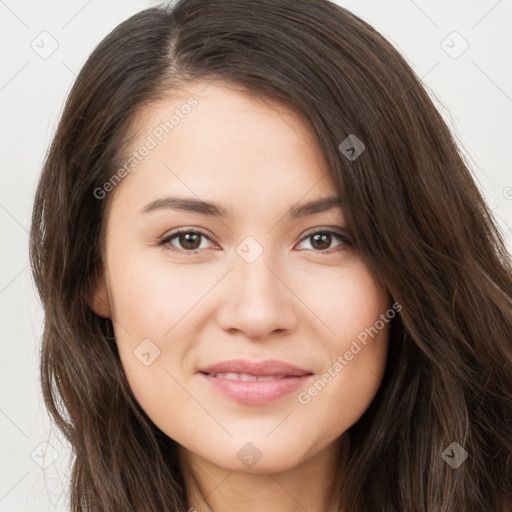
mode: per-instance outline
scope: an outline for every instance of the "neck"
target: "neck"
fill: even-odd
[[[227,470],[214,465],[202,458],[181,447],[180,454],[186,485],[190,512],[232,512],[239,511],[243,505],[244,512],[296,512],[301,509],[310,512],[339,512],[336,496],[348,452],[348,438],[345,434],[310,458],[306,459],[289,470],[273,473],[236,472]]]

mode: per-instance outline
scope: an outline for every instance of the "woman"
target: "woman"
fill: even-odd
[[[121,24],[98,45],[82,69],[71,92],[46,161],[35,199],[30,247],[33,273],[46,313],[41,362],[43,392],[48,409],[69,440],[75,456],[71,481],[71,510],[260,511],[506,511],[512,506],[510,459],[512,451],[512,269],[502,238],[447,128],[414,73],[395,49],[365,22],[327,0],[229,0],[180,0],[175,6],[147,9]]]

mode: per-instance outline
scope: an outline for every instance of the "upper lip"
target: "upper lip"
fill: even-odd
[[[200,368],[200,372],[209,374],[226,373],[235,373],[252,375],[257,376],[284,375],[289,376],[300,376],[312,374],[312,372],[286,362],[278,360],[268,360],[257,362],[241,359],[232,359],[234,360],[223,361],[206,367]]]

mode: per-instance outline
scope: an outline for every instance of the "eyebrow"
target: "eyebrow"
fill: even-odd
[[[140,213],[147,213],[162,209],[169,209],[190,212],[223,219],[230,216],[229,211],[220,204],[213,202],[191,198],[166,196],[153,201],[140,210]],[[296,219],[324,212],[334,208],[343,209],[344,201],[341,197],[332,196],[318,199],[293,207],[285,216],[289,219]]]

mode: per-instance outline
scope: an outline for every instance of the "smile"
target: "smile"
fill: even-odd
[[[239,359],[222,362],[203,368],[198,372],[200,378],[204,379],[215,392],[244,405],[262,405],[271,403],[281,399],[302,387],[308,379],[312,377],[314,373],[284,361],[270,360],[258,362]]]

